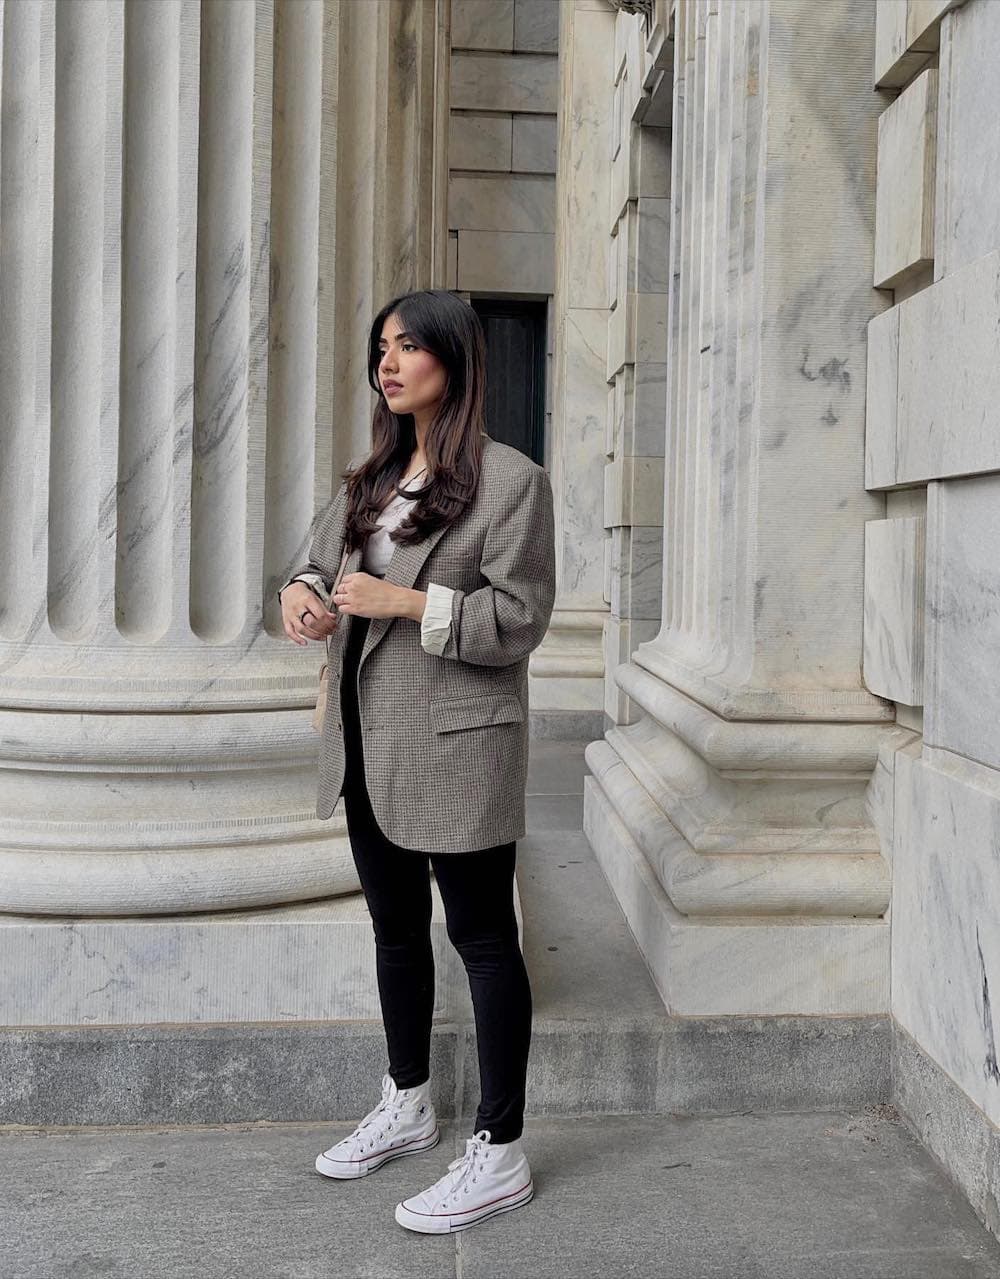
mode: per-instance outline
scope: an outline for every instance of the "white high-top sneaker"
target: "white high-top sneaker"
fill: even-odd
[[[433,1148],[441,1138],[430,1094],[430,1081],[413,1088],[398,1089],[388,1072],[382,1079],[382,1098],[378,1105],[362,1120],[351,1134],[318,1156],[315,1162],[316,1170],[326,1176],[339,1179],[357,1178],[375,1170],[389,1160]]]
[[[482,1130],[466,1141],[466,1153],[449,1163],[447,1173],[426,1190],[399,1203],[395,1211],[396,1222],[407,1228],[424,1233],[447,1233],[470,1227],[500,1213],[510,1211],[527,1203],[533,1196],[533,1185],[529,1167],[519,1139],[493,1146],[488,1130]]]

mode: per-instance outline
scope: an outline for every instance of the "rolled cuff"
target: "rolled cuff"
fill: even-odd
[[[440,584],[429,583],[426,588],[427,599],[421,621],[421,645],[424,650],[434,655],[441,655],[447,643],[451,629],[452,601],[454,590]]]

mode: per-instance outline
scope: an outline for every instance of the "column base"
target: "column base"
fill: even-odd
[[[360,889],[342,818],[323,822],[316,815],[318,738],[306,709],[185,713],[0,711],[0,912],[30,916],[133,916],[240,910],[321,899]]]
[[[889,1009],[889,923],[883,918],[848,921],[797,917],[686,917],[675,908],[645,856],[594,777],[584,779],[584,831],[619,902],[668,1011],[674,1015],[795,1014],[882,1014]]]

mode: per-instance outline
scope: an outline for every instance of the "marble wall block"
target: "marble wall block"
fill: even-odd
[[[458,247],[458,236],[456,232],[449,232],[446,253],[447,289],[458,290],[457,273]]]
[[[638,217],[637,201],[629,199],[623,207],[614,235],[615,261],[614,268],[617,276],[614,292],[615,300],[637,289],[636,269],[637,265]]]
[[[613,677],[614,670],[619,664],[627,663],[638,646],[655,638],[659,621],[616,616],[612,613],[605,620],[603,638],[604,667],[607,673],[604,685],[604,710],[613,724],[620,725],[634,723],[643,712],[621,688]]]
[[[510,291],[532,293],[551,293],[554,287],[554,235],[545,233],[460,230],[456,238],[457,248],[456,285],[457,289],[502,293]]]
[[[667,359],[668,331],[667,294],[638,292],[635,296],[635,317],[633,358],[636,363],[665,363]]]
[[[512,51],[514,43],[515,0],[452,0],[451,27],[452,48],[465,49]]]
[[[922,705],[923,699],[924,571],[925,520],[920,517],[868,521],[865,526],[865,551],[863,664],[865,685],[875,694],[909,705]]]
[[[451,73],[451,107],[455,109],[479,109],[555,113],[557,109],[558,89],[557,56],[518,57],[500,53],[457,53],[452,54]]]
[[[927,537],[927,670],[924,732],[927,745],[944,748],[1000,770],[1000,516],[1000,476],[994,475],[932,484],[928,494]]]
[[[380,1018],[370,911],[361,892],[339,898],[263,908],[118,919],[0,915],[0,1026],[117,1026],[172,1023],[292,1022]],[[436,882],[432,880],[431,938],[435,959],[435,1017],[461,1017],[472,1013],[464,967],[447,937],[443,905]],[[520,924],[520,904],[515,885],[515,910]]]
[[[449,180],[449,198],[448,219],[450,228],[460,230],[550,233],[555,232],[555,182],[546,176],[524,175],[485,175],[479,176],[452,175]]]
[[[921,73],[883,113],[878,122],[878,146],[874,267],[875,287],[894,288],[915,272],[924,269],[933,258],[934,238],[935,143],[938,82],[937,71],[931,69]]]
[[[937,47],[940,32],[935,31],[945,14],[963,4],[966,0],[906,0],[906,41],[909,48]]]
[[[513,116],[513,155],[511,167],[516,171],[556,173],[557,134],[555,117],[524,116]]]
[[[516,0],[514,18],[514,51],[548,52],[555,53],[558,48],[559,13],[559,0]]]
[[[867,327],[868,341],[867,348],[865,438],[865,486],[869,489],[876,489],[896,484],[897,391],[900,311],[898,307],[893,307],[870,319]]]
[[[906,0],[877,0],[875,7],[876,18],[873,78],[876,85],[886,87],[897,86],[903,83],[924,63],[927,55],[912,52],[907,55],[906,44]],[[906,64],[901,63],[906,54]]]
[[[944,23],[940,63],[937,209],[935,239],[935,276],[939,279],[1000,248],[1000,130],[995,126],[1000,113],[1000,63],[997,52],[1000,47],[1000,6],[990,0],[970,0]]]
[[[617,305],[619,290],[619,235],[623,232],[624,222],[618,222],[612,229],[612,237],[609,245],[606,264],[607,292],[607,306],[610,311]]]
[[[1000,1122],[1000,1007],[1000,915],[996,908],[1000,866],[1000,772],[953,755],[924,749],[925,758],[914,759],[905,751],[896,754],[891,951],[891,1011],[902,1026],[996,1124]]]
[[[671,132],[669,128],[652,126],[644,123],[642,128],[635,134],[635,149],[633,159],[633,195],[639,198],[648,197],[670,197]]]
[[[607,388],[607,408],[605,442],[605,455],[610,458],[619,450],[619,444],[623,431],[626,393],[631,396],[632,391],[625,386],[625,376],[616,376]],[[623,373],[631,373],[631,365]]]
[[[609,250],[607,213],[608,165],[611,123],[601,96],[601,86],[608,90],[612,81],[612,46],[606,29],[612,20],[603,2],[600,11],[582,10],[573,15],[572,65],[567,61],[566,72],[573,71],[564,87],[565,99],[558,121],[563,160],[559,175],[561,221],[567,231],[560,267],[565,276],[566,306],[605,309]]]
[[[994,252],[900,303],[896,483],[916,483],[934,478],[974,473],[1000,468],[1000,431],[997,426],[1000,397],[1000,252]]]
[[[666,363],[638,362],[622,365],[609,388],[608,425],[606,452],[609,457],[622,454],[663,457],[665,441]]]
[[[512,117],[506,116],[467,114],[462,115],[452,113],[449,125],[449,165],[451,169],[484,170],[505,172],[511,170],[512,148]]]
[[[632,411],[626,414],[622,440],[622,451],[645,456],[663,456],[666,432],[666,400],[667,366],[665,362],[637,361],[632,368]]]
[[[601,309],[571,308],[564,313],[563,385],[559,389],[559,410],[565,428],[559,445],[563,452],[562,480],[560,599],[572,599],[576,608],[596,609],[606,602],[602,588],[604,536],[596,516],[594,495],[603,491],[604,452],[603,447],[607,383],[604,373],[603,352],[607,339],[608,315]]]
[[[658,456],[651,458],[623,455],[607,465],[604,471],[604,527],[614,527],[624,525],[662,525],[663,509],[664,460]]]
[[[662,558],[662,523],[650,527],[633,525],[613,528],[611,539],[611,587],[610,602],[612,613],[620,618],[642,619],[658,624],[661,616]]]
[[[635,357],[635,324],[636,294],[628,293],[619,296],[616,306],[608,315],[606,366],[606,375],[609,380],[620,372],[626,364],[633,362]]]
[[[612,119],[613,137],[617,146],[611,162],[611,182],[605,228],[606,234],[623,215],[631,194],[631,169],[628,146],[623,144],[623,136],[627,139],[630,127],[627,117],[617,109]]]
[[[669,252],[670,202],[668,198],[643,196],[636,201],[635,270],[636,287],[640,292],[666,294],[668,286],[669,266]],[[664,314],[667,308],[665,295],[662,303]]]
[[[938,47],[939,39],[938,24],[944,12],[959,0],[876,0],[874,84],[882,88],[897,88],[903,85],[924,66]]]

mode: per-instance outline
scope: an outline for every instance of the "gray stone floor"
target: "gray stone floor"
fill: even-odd
[[[533,1202],[515,1212],[445,1239],[413,1235],[394,1222],[394,1204],[437,1178],[463,1146],[471,1124],[448,1124],[437,1149],[391,1164],[358,1183],[334,1183],[313,1171],[314,1155],[350,1130],[350,1123],[99,1129],[0,1130],[0,1279],[76,1279],[126,1275],[134,1279],[403,1279],[593,1279],[637,1276],[670,1279],[1000,1279],[1000,1246],[890,1107],[873,1106],[853,1112],[790,1114],[753,1112],[714,1117],[611,1115],[527,1119],[524,1139],[537,1190]],[[663,1005],[582,832],[583,744],[533,740],[528,789],[529,833],[519,847],[519,879],[536,1017],[598,1023],[610,1016],[661,1017]]]
[[[338,1183],[322,1177],[311,1167],[315,1153],[347,1130],[347,1126],[284,1125],[259,1127],[73,1130],[0,1134],[0,1273],[4,1279],[51,1279],[129,1276],[135,1279],[452,1279],[587,1279],[662,1276],[672,1279],[998,1279],[1000,1244],[989,1235],[889,1107],[868,1112],[699,1118],[625,1116],[528,1120],[524,1140],[536,1185],[535,1199],[523,1208],[455,1235],[441,1238],[413,1235],[393,1220],[395,1202],[435,1180],[464,1145],[464,1131],[449,1127],[437,1149],[389,1165],[357,1183]]]

